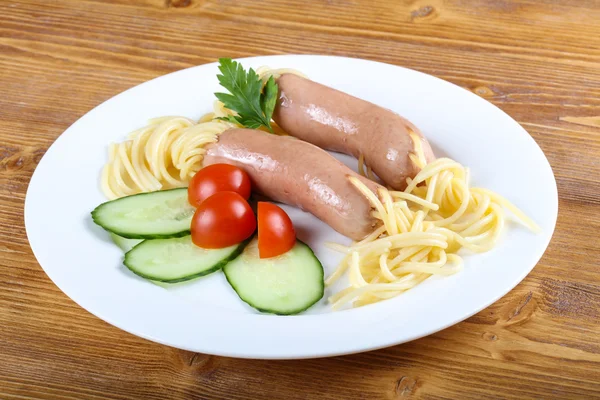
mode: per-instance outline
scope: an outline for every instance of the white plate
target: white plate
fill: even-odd
[[[26,198],[25,219],[29,241],[39,263],[57,286],[82,307],[102,319],[135,335],[182,349],[225,356],[274,359],[321,357],[371,350],[412,340],[435,332],[465,319],[491,304],[517,285],[533,268],[547,247],[555,226],[558,205],[556,183],[550,166],[541,149],[520,125],[493,105],[462,88],[428,75],[399,67],[365,60],[322,56],[295,55],[248,58],[241,60],[245,67],[271,66],[297,68],[315,80],[396,111],[420,127],[439,155],[447,155],[471,168],[473,184],[490,188],[507,197],[536,221],[544,230],[538,236],[512,223],[498,248],[486,254],[465,256],[465,270],[449,278],[431,279],[405,294],[390,300],[356,309],[332,312],[324,299],[304,315],[286,316],[259,315],[239,300],[220,273],[168,290],[154,285],[132,274],[121,265],[122,254],[109,240],[107,234],[91,222],[90,211],[105,200],[99,188],[100,171],[107,158],[107,147],[110,142],[123,140],[127,133],[146,124],[149,118],[166,115],[180,115],[196,119],[212,108],[213,92],[219,91],[216,63],[179,71],[147,82],[118,95],[89,112],[63,133],[43,157],[32,178]],[[302,239],[310,244],[324,265],[327,274],[333,270],[339,255],[323,247],[324,240],[349,242],[309,214],[287,207]],[[356,161],[347,157],[341,158],[355,168]]]

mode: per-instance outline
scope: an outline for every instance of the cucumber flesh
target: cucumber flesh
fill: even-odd
[[[245,246],[246,242],[220,249],[203,249],[192,243],[191,235],[179,238],[146,240],[133,248],[125,254],[124,265],[136,274],[147,279],[160,282],[173,283],[185,281],[209,274],[220,269],[230,260],[238,256]]]
[[[189,235],[191,219],[196,209],[188,203],[187,188],[174,189],[140,194],[125,197],[104,203],[91,212],[94,222],[108,231],[128,239],[151,239],[180,237]]]
[[[229,262],[223,269],[229,283],[242,300],[259,311],[282,315],[290,315],[304,311],[321,299],[324,293],[324,273],[322,265],[308,245],[298,241],[291,250],[277,257],[261,259],[258,252],[258,242],[254,238],[235,260]]]
[[[143,241],[143,239],[128,239],[115,234],[111,232],[109,232],[111,238],[114,243],[125,252],[127,252],[137,245]]]
[[[126,253],[138,244],[144,241],[143,239],[130,239],[124,238],[113,233],[109,232],[110,236],[112,240],[120,249]],[[153,283],[164,288],[169,288],[176,284],[154,281],[150,281]],[[190,281],[185,281],[188,282]]]

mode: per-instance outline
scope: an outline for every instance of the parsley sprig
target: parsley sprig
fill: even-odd
[[[263,88],[263,82],[251,67],[247,73],[239,63],[228,58],[221,58],[219,61],[219,69],[221,73],[217,77],[220,83],[230,93],[215,93],[215,97],[223,103],[225,107],[237,113],[237,115],[220,118],[249,128],[254,129],[264,126],[272,133],[271,120],[276,102],[278,91],[278,87],[272,75],[267,81]]]

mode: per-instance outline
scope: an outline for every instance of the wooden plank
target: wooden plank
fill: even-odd
[[[239,0],[7,0],[0,3],[0,118],[0,399],[221,399],[284,398],[288,399],[517,398],[600,398],[600,242],[597,238],[600,227],[600,127],[600,5],[597,1],[509,0],[373,0],[263,1]],[[294,361],[252,361],[201,355],[165,347],[125,333],[92,316],[70,300],[44,274],[30,250],[23,226],[23,206],[29,178],[48,147],[70,124],[99,103],[132,86],[165,73],[227,57],[290,53],[317,53],[359,57],[401,65],[438,76],[476,93],[506,111],[526,128],[548,156],[557,178],[561,206],[556,233],[548,250],[532,274],[500,301],[460,324],[414,342],[369,353],[326,359]]]

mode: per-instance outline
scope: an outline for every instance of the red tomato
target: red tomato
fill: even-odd
[[[258,202],[258,245],[260,258],[266,258],[278,256],[288,251],[294,246],[296,239],[296,235],[294,227],[291,220],[285,211],[278,206],[274,204],[266,202]]]
[[[250,179],[245,171],[235,166],[227,164],[213,164],[199,170],[191,180],[188,189],[188,199],[190,204],[197,207],[207,198],[218,192],[225,191],[232,191],[240,194],[243,198],[248,199],[251,192],[251,186]]]
[[[195,212],[191,224],[191,234],[193,243],[202,248],[222,248],[234,245],[243,241],[252,235],[256,228],[256,218],[251,208],[246,200],[236,192],[226,191],[216,193],[202,202]]]

